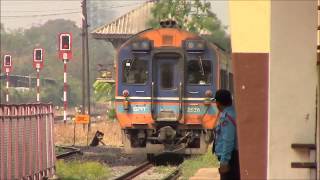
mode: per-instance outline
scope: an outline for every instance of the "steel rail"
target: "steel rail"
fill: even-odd
[[[181,168],[179,165],[178,167],[165,177],[161,180],[177,180],[181,175]]]
[[[80,154],[82,153],[80,149],[79,148],[71,147],[57,146],[55,146],[63,149],[67,149],[72,150],[58,155],[56,155],[56,159],[63,159],[67,157],[69,157],[75,154]]]
[[[147,170],[153,167],[153,164],[151,162],[147,161],[143,163],[137,167],[130,171],[114,179],[115,180],[130,180],[141,174]]]

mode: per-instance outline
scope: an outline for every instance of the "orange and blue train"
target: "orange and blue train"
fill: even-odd
[[[155,154],[166,152],[182,154],[201,154],[206,152],[208,146],[212,140],[212,133],[216,120],[218,111],[215,104],[212,100],[213,95],[217,89],[223,88],[232,90],[232,68],[229,56],[224,50],[213,44],[205,40],[198,35],[180,29],[173,26],[165,26],[157,29],[150,29],[137,34],[128,40],[119,48],[117,53],[116,76],[116,115],[121,127],[124,146],[127,153],[134,154],[141,153],[146,154],[150,157]]]

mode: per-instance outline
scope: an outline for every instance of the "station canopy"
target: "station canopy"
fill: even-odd
[[[140,6],[128,12],[110,23],[104,25],[92,31],[91,33],[95,39],[104,39],[110,41],[116,48],[119,42],[120,43],[121,43],[125,41],[133,35],[138,33],[151,27],[147,27],[147,23],[150,19],[152,17],[151,10],[155,3],[154,1],[147,1]]]

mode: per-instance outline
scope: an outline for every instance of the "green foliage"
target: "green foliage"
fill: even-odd
[[[110,176],[111,172],[110,168],[107,167],[97,162],[85,162],[75,161],[65,162],[62,160],[60,160],[56,162],[56,169],[58,177],[62,179],[63,180],[99,180],[106,179]]]
[[[19,103],[17,102],[24,103],[28,103],[35,102],[36,100],[36,94],[35,90],[28,90],[22,91],[24,90],[18,90],[11,88],[9,88],[9,95],[10,103]]]
[[[183,180],[184,179],[188,179],[195,174],[198,169],[203,168],[209,168],[216,167],[218,166],[218,162],[216,158],[212,153],[210,150],[208,150],[206,154],[198,156],[194,156],[189,159],[187,159],[183,162],[182,167]],[[211,147],[208,148],[210,149]]]
[[[108,119],[114,120],[116,117],[116,112],[114,108],[110,109],[109,108],[108,115]]]
[[[99,81],[96,81],[93,86],[94,88],[94,94],[97,101],[113,101],[115,97],[115,84],[107,83]]]
[[[148,23],[150,27],[156,28],[160,27],[159,23],[161,20],[172,19],[176,20],[178,25],[181,29],[200,34],[200,32],[204,32],[209,34],[204,36],[208,40],[217,44],[226,50],[230,50],[230,40],[229,36],[225,32],[225,27],[222,26],[221,22],[211,10],[211,3],[206,1],[196,0],[159,0],[156,4],[152,10],[153,17]]]
[[[94,88],[94,96],[96,100],[96,101],[100,102],[113,101],[115,100],[115,84],[98,81],[96,81],[93,86]],[[112,105],[112,107],[107,110],[107,113],[108,119],[113,120],[116,118],[116,112],[114,108],[113,107],[113,103],[111,103]]]

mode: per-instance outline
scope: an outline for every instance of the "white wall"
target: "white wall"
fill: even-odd
[[[316,103],[317,68],[316,64],[317,24],[317,1],[271,1],[271,40],[269,86],[269,136],[268,179],[310,179],[310,169],[297,169],[291,168],[291,162],[306,162],[310,159],[306,151],[298,151],[291,148],[291,143],[315,143],[315,125]]]

